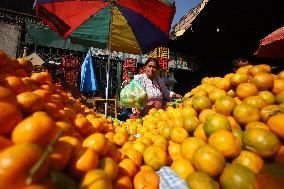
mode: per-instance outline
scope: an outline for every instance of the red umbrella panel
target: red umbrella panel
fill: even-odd
[[[274,58],[284,58],[284,26],[283,26],[262,39],[260,45],[258,49],[255,53],[255,55],[259,57]]]

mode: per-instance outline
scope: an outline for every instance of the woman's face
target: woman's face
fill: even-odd
[[[146,67],[146,72],[145,72],[148,78],[153,79],[157,73],[158,68],[157,67],[156,63],[154,61],[150,61]]]

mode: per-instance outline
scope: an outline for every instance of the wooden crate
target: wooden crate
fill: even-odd
[[[113,118],[117,118],[117,114],[116,99],[106,99],[98,98],[94,98],[93,102],[94,104],[94,109],[97,113],[104,114],[105,114],[105,104],[107,101],[108,107],[107,105],[108,109],[107,115],[113,117]]]

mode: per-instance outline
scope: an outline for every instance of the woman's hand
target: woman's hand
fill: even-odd
[[[177,99],[181,98],[183,97],[179,94],[176,93],[172,96]]]

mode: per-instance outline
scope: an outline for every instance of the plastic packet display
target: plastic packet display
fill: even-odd
[[[129,84],[122,89],[120,95],[120,100],[122,107],[131,108],[140,108],[140,109],[146,106],[148,99],[147,93],[141,84],[135,80],[132,80]]]

